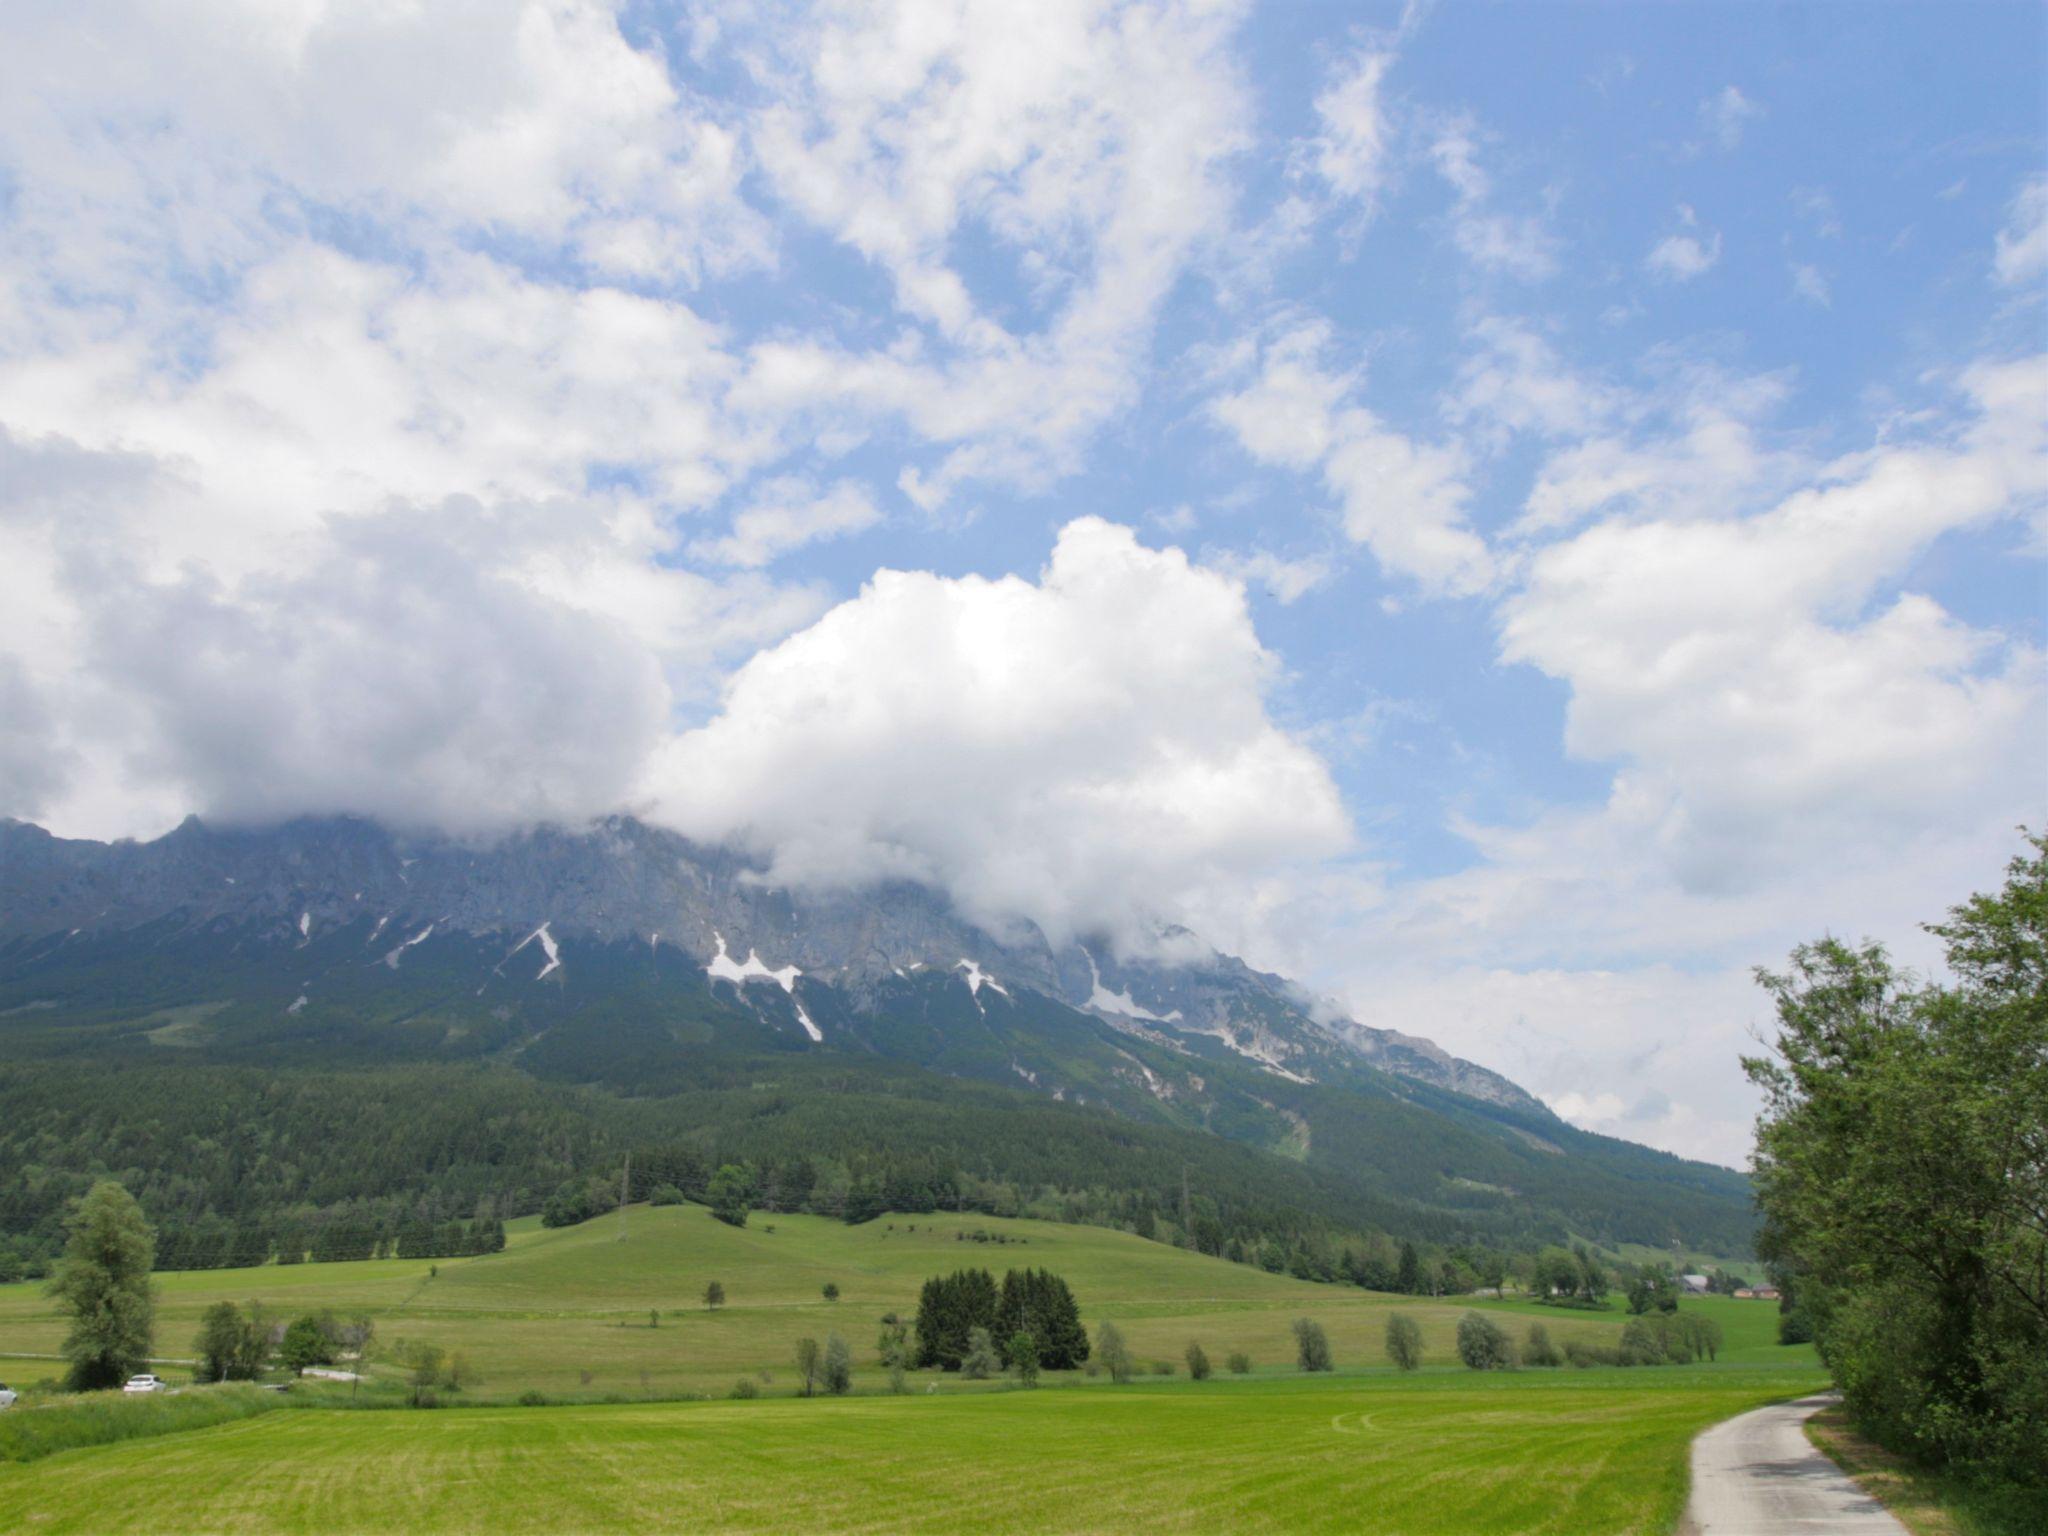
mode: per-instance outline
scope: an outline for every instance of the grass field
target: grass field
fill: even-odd
[[[1788,1391],[1783,1372],[1739,1368],[1706,1380],[1653,1371],[1175,1382],[931,1397],[479,1409],[435,1412],[278,1412],[215,1429],[52,1456],[0,1475],[0,1529],[169,1531],[746,1529],[753,1530],[1368,1530],[1384,1532],[1651,1532],[1671,1529],[1684,1502],[1686,1442],[1702,1426]]]
[[[1450,1334],[1468,1307],[1494,1312],[1517,1335],[1539,1318],[1558,1341],[1575,1334],[1612,1343],[1623,1318],[1477,1299],[1413,1300],[1299,1282],[1099,1229],[969,1217],[886,1218],[859,1228],[800,1216],[725,1228],[697,1206],[629,1211],[624,1242],[614,1220],[553,1232],[519,1223],[504,1253],[471,1260],[298,1266],[160,1276],[159,1347],[170,1360],[186,1354],[204,1305],[258,1297],[279,1317],[327,1306],[376,1316],[381,1351],[408,1337],[464,1351],[480,1379],[442,1411],[343,1411],[348,1388],[298,1390],[258,1417],[58,1453],[0,1470],[0,1529],[38,1531],[794,1529],[853,1530],[1360,1529],[1389,1532],[1655,1532],[1673,1529],[1684,1501],[1687,1442],[1705,1424],[1820,1384],[1812,1350],[1777,1346],[1773,1307],[1720,1299],[1686,1303],[1721,1319],[1728,1345],[1709,1366],[1471,1373],[1454,1364]],[[880,1316],[911,1313],[923,1278],[962,1265],[1049,1267],[1069,1278],[1089,1326],[1116,1319],[1141,1363],[1173,1361],[1196,1339],[1217,1363],[1243,1349],[1258,1368],[1201,1382],[1147,1375],[1124,1387],[1078,1373],[1049,1374],[1036,1392],[918,1372],[908,1396],[888,1396],[873,1351]],[[0,1365],[18,1385],[53,1373],[60,1328],[38,1286],[0,1287]],[[796,1400],[793,1343],[838,1330],[855,1346],[856,1396]],[[1429,1367],[1402,1377],[1383,1361],[1383,1323],[1397,1309],[1423,1324]],[[1290,1323],[1313,1316],[1330,1333],[1339,1371],[1310,1378],[1294,1371]],[[365,1403],[398,1396],[389,1356],[373,1360]],[[741,1375],[759,1385],[761,1401],[722,1400]],[[715,1278],[731,1303],[713,1314],[697,1300]],[[512,1406],[528,1390],[547,1394],[547,1406]],[[74,1413],[61,1399],[23,1415]]]
[[[1543,1321],[1559,1343],[1574,1335],[1611,1344],[1619,1332],[1621,1313],[1583,1314],[1514,1301],[1412,1299],[1297,1281],[1099,1228],[964,1216],[887,1218],[856,1227],[813,1216],[756,1217],[744,1230],[720,1224],[699,1206],[630,1209],[622,1242],[615,1218],[549,1232],[530,1220],[513,1224],[504,1253],[472,1259],[280,1266],[159,1276],[158,1348],[166,1373],[176,1378],[208,1303],[257,1299],[284,1317],[323,1307],[372,1313],[385,1354],[403,1337],[463,1352],[484,1395],[665,1396],[726,1392],[739,1375],[768,1373],[771,1392],[783,1383],[797,1338],[840,1331],[854,1348],[859,1386],[880,1385],[873,1344],[883,1314],[912,1315],[923,1279],[962,1265],[1050,1268],[1069,1279],[1090,1329],[1105,1318],[1117,1320],[1139,1361],[1178,1362],[1188,1341],[1199,1340],[1219,1367],[1231,1351],[1245,1351],[1262,1370],[1292,1368],[1292,1319],[1311,1315],[1326,1327],[1340,1367],[1382,1367],[1385,1316],[1397,1308],[1418,1318],[1431,1359],[1448,1362],[1456,1320],[1469,1306]],[[40,1286],[0,1286],[0,1374],[17,1387],[60,1372],[57,1353],[63,1330]],[[1808,1364],[1811,1350],[1776,1347],[1771,1306],[1717,1299],[1692,1303],[1720,1317],[1729,1342],[1722,1363]],[[711,1279],[724,1285],[729,1304],[712,1314],[698,1300]],[[976,1232],[1007,1236],[1005,1244],[971,1241]],[[827,1281],[841,1288],[837,1303],[821,1299]]]

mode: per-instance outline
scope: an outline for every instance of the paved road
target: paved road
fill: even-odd
[[[1804,1420],[1834,1400],[1822,1395],[1752,1411],[1709,1429],[1694,1439],[1691,1454],[1692,1488],[1685,1529],[1689,1536],[1906,1536],[1905,1527],[1805,1439]]]

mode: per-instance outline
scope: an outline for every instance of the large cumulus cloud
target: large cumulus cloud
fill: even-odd
[[[1026,916],[1056,934],[1107,929],[1124,942],[1143,942],[1155,918],[1201,910],[1278,865],[1333,853],[1348,841],[1347,816],[1322,761],[1272,722],[1265,703],[1276,665],[1253,631],[1241,586],[1168,550],[1145,549],[1128,529],[1088,517],[1065,527],[1038,582],[886,571],[812,627],[753,657],[731,680],[720,715],[660,753],[652,787],[657,816],[697,838],[741,840],[772,857],[771,879],[820,885],[905,877],[941,883],[980,916]]]

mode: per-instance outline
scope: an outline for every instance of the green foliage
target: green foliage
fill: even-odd
[[[826,1302],[835,1302],[839,1299],[840,1291],[837,1283],[828,1281],[823,1285],[821,1294]]]
[[[736,1381],[728,1395],[731,1399],[750,1400],[759,1398],[759,1388],[751,1377],[743,1377]]]
[[[835,1332],[828,1335],[822,1359],[820,1379],[825,1391],[831,1395],[842,1396],[850,1392],[852,1384],[852,1364],[850,1348],[844,1338]]]
[[[259,1414],[283,1405],[278,1397],[240,1384],[164,1394],[133,1395],[97,1394],[32,1408],[18,1408],[0,1413],[0,1463],[28,1462],[59,1452],[210,1427]]]
[[[917,1353],[915,1363],[920,1367],[938,1366],[949,1371],[960,1369],[969,1348],[970,1335],[976,1328],[986,1332],[996,1327],[1000,1298],[994,1278],[985,1270],[973,1269],[927,1280],[922,1288],[916,1320]]]
[[[972,1380],[986,1380],[1003,1366],[996,1352],[988,1329],[979,1325],[970,1328],[960,1367],[963,1376]]]
[[[302,1376],[308,1366],[333,1364],[334,1346],[318,1317],[303,1316],[294,1320],[287,1328],[279,1348],[279,1357],[285,1367]]]
[[[1796,949],[1784,974],[1758,973],[1776,1003],[1779,1029],[1773,1055],[1745,1063],[1766,1096],[1756,1155],[1758,1197],[1766,1218],[1763,1250],[1796,1302],[1785,1323],[1804,1313],[1857,1426],[1877,1442],[1916,1458],[2025,1484],[2048,1486],[2048,1154],[2048,840],[2031,836],[1999,893],[1975,896],[1930,930],[1945,941],[1953,986],[1921,984],[1895,970],[1881,946],[1825,941]]]
[[[1328,1372],[1335,1368],[1326,1333],[1318,1322],[1304,1317],[1296,1319],[1292,1326],[1297,1348],[1297,1365],[1299,1370],[1306,1372]]]
[[[1529,1325],[1522,1351],[1522,1364],[1532,1367],[1557,1367],[1563,1364],[1564,1357],[1552,1340],[1546,1327],[1540,1322],[1533,1322]]]
[[[685,1196],[673,1183],[663,1183],[656,1186],[648,1196],[649,1204],[656,1207],[676,1206],[684,1203]]]
[[[707,1284],[702,1296],[703,1304],[708,1311],[714,1311],[725,1304],[727,1294],[721,1281],[713,1280]]]
[[[1016,1376],[1020,1385],[1028,1387],[1036,1385],[1041,1363],[1039,1344],[1030,1332],[1021,1330],[1011,1335],[1005,1348],[1007,1366]]]
[[[1457,1325],[1456,1341],[1459,1358],[1469,1368],[1475,1370],[1494,1370],[1511,1369],[1516,1363],[1512,1344],[1505,1330],[1491,1318],[1477,1312],[1466,1312]]]
[[[1640,1265],[1630,1274],[1626,1288],[1626,1303],[1630,1314],[1641,1315],[1653,1310],[1669,1313],[1676,1311],[1678,1304],[1678,1291],[1676,1282],[1667,1266],[1660,1263]]]
[[[1397,1312],[1389,1314],[1385,1328],[1385,1348],[1389,1359],[1400,1371],[1409,1372],[1418,1369],[1423,1360],[1423,1342],[1421,1328],[1409,1315]]]
[[[196,1358],[195,1379],[201,1382],[221,1382],[240,1379],[252,1379],[260,1366],[252,1369],[248,1362],[254,1353],[246,1324],[239,1309],[231,1302],[223,1300],[210,1305],[202,1315],[200,1331],[193,1345]]]
[[[795,1361],[803,1397],[814,1396],[823,1368],[823,1357],[817,1341],[810,1337],[802,1337],[797,1343],[795,1350]]]
[[[739,1165],[728,1163],[720,1167],[707,1186],[706,1197],[715,1218],[737,1227],[745,1227],[754,1193],[754,1182],[749,1170]]]
[[[1192,1380],[1200,1381],[1208,1379],[1212,1373],[1212,1367],[1208,1357],[1199,1342],[1192,1341],[1187,1345],[1184,1356],[1189,1376]]]
[[[1089,1344],[1072,1291],[1061,1277],[1042,1269],[1006,1272],[1000,1288],[993,1328],[998,1337],[1028,1331],[1037,1342],[1043,1367],[1062,1371],[1079,1367],[1089,1356]]]
[[[1116,1384],[1127,1384],[1133,1373],[1133,1362],[1121,1331],[1111,1322],[1106,1321],[1098,1326],[1094,1348],[1094,1357]]]
[[[147,1364],[153,1340],[154,1302],[149,1278],[154,1256],[153,1236],[139,1206],[119,1183],[102,1180],[81,1200],[67,1223],[68,1239],[65,1254],[49,1289],[71,1321],[61,1350],[69,1364],[68,1383],[75,1391],[114,1387]]]
[[[1228,1368],[1233,1374],[1244,1375],[1249,1374],[1254,1366],[1250,1356],[1246,1353],[1241,1351],[1232,1351],[1228,1357],[1227,1364]]]

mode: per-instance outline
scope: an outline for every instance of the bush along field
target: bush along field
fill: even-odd
[[[1687,1442],[1700,1427],[1748,1407],[1811,1390],[1823,1380],[1810,1347],[1778,1345],[1775,1306],[1720,1297],[1687,1298],[1673,1317],[1715,1324],[1715,1357],[1651,1366],[1562,1364],[1622,1359],[1628,1330],[1653,1331],[1614,1297],[1603,1310],[1479,1296],[1430,1299],[1303,1282],[1104,1229],[972,1216],[883,1217],[856,1227],[821,1217],[757,1216],[742,1228],[680,1203],[552,1230],[515,1221],[502,1252],[439,1261],[385,1260],[156,1275],[155,1367],[182,1390],[140,1403],[33,1391],[4,1420],[0,1455],[30,1460],[0,1476],[0,1525],[48,1530],[480,1529],[515,1522],[577,1530],[617,1528],[1165,1528],[1650,1531],[1670,1528],[1683,1504]],[[292,1379],[289,1393],[184,1385],[256,1326],[271,1340],[269,1383],[300,1319],[324,1317],[340,1346],[297,1328],[303,1349],[364,1380]],[[0,1286],[0,1354],[17,1385],[57,1375],[64,1324],[41,1286]]]

